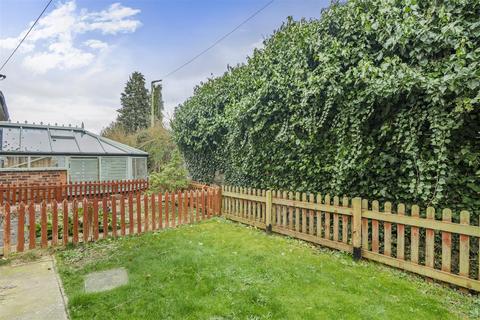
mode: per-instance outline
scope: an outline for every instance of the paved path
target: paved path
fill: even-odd
[[[62,294],[59,275],[56,273],[52,257],[44,257],[40,260],[16,266],[4,266],[0,267],[0,319],[26,319],[31,320],[35,319],[60,320],[68,319],[66,312],[64,299]]]

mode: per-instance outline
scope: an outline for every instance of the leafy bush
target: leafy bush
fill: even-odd
[[[171,160],[172,156],[176,149],[176,145],[172,138],[170,131],[167,129],[159,122],[153,127],[142,129],[134,133],[127,133],[117,122],[113,122],[110,126],[102,130],[102,136],[104,136],[111,139],[145,151],[149,153],[148,162],[148,167],[149,171],[159,171]]]
[[[188,188],[187,172],[184,166],[180,155],[178,151],[173,154],[171,161],[158,173],[152,173],[149,177],[150,187],[149,191],[154,192],[158,192],[173,191]]]
[[[194,96],[176,108],[172,126],[175,137],[193,179],[208,182],[212,181],[216,170],[224,172],[227,183],[263,188],[274,188],[350,195],[374,199],[466,208],[476,212],[480,206],[480,107],[480,5],[480,1],[352,0],[342,4],[336,3],[322,13],[320,20],[296,21],[290,19],[264,43],[264,48],[255,51],[245,64],[230,68],[222,77],[210,79],[195,89]]]

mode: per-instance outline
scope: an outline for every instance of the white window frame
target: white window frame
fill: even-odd
[[[31,167],[31,158],[34,157],[40,157],[43,155],[16,155],[2,154],[0,156],[11,157],[27,157],[27,167],[25,168],[0,168],[0,171],[57,171],[62,170],[60,171],[68,170],[68,157],[60,155],[44,155],[42,156],[49,157],[65,157],[65,162],[64,160],[65,165],[60,167]]]
[[[131,171],[129,177],[132,179],[147,179],[148,177],[148,168],[147,157],[129,157],[130,161],[129,160],[130,165],[129,166],[129,170]],[[133,159],[143,159],[145,162],[146,173],[146,177],[140,178],[135,178],[134,176],[133,163]]]

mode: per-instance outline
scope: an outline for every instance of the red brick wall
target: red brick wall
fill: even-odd
[[[67,170],[49,170],[47,171],[0,171],[0,185],[15,184],[27,184],[31,185],[46,184],[63,184],[67,183]]]

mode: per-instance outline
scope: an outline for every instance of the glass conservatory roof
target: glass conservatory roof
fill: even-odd
[[[103,137],[97,135],[87,131],[83,128],[73,127],[30,124],[10,123],[11,122],[0,121],[0,154],[41,154],[76,155],[114,155],[137,156],[147,156],[148,153]]]

